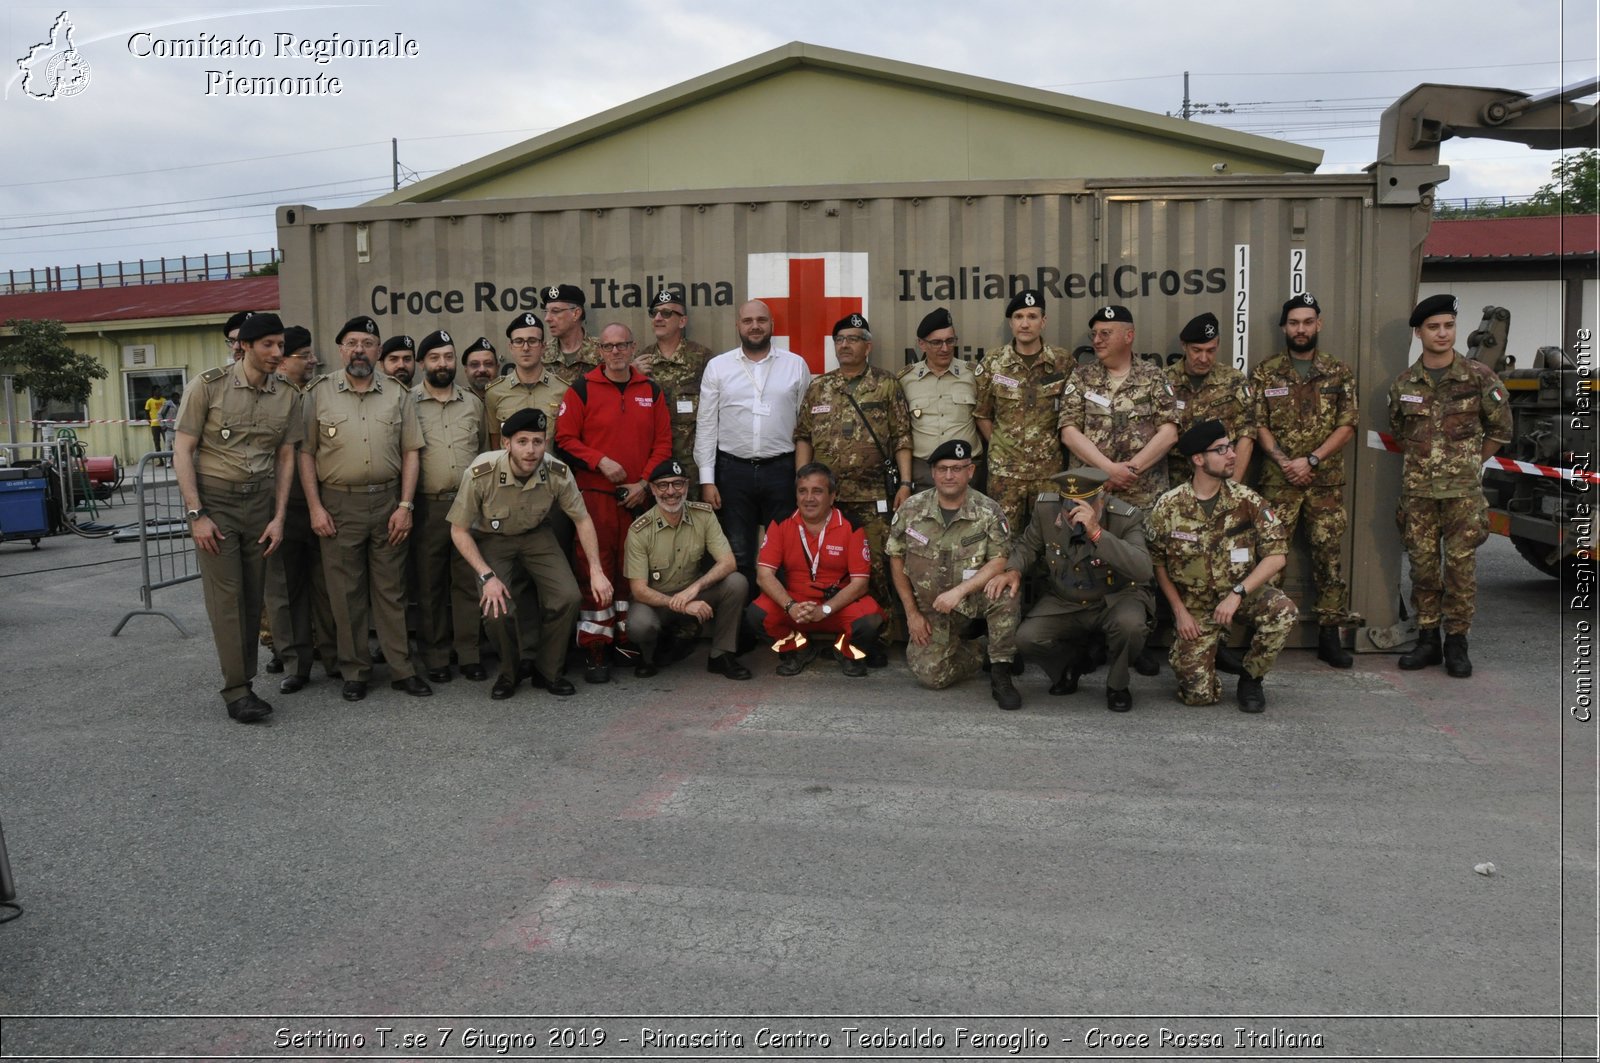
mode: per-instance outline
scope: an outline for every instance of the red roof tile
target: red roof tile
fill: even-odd
[[[1429,260],[1464,259],[1491,260],[1593,256],[1600,252],[1600,214],[1538,217],[1435,220],[1424,246],[1424,257]]]
[[[228,315],[240,310],[276,310],[280,307],[278,277],[269,276],[211,281],[147,284],[122,287],[45,292],[0,296],[0,322],[13,319],[52,319],[72,324],[153,318]]]

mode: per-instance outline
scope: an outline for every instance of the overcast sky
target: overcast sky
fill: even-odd
[[[1596,0],[1457,1],[1349,0],[1275,6],[1243,1],[1006,5],[938,0],[806,4],[599,0],[557,3],[409,2],[276,5],[189,1],[74,4],[65,8],[87,77],[75,95],[38,100],[27,93],[16,61],[47,40],[63,6],[11,1],[0,15],[5,71],[0,169],[0,270],[274,247],[273,206],[284,202],[333,208],[356,205],[391,189],[390,137],[409,173],[426,176],[795,39],[1163,113],[1179,110],[1187,69],[1195,103],[1233,105],[1235,112],[1198,119],[1323,149],[1325,172],[1353,172],[1372,160],[1381,108],[1420,82],[1492,85],[1534,93],[1596,76]],[[1442,154],[1453,173],[1442,196],[1528,195],[1546,181],[1556,154],[1490,141],[1447,142]],[[276,55],[278,36],[414,40],[415,57],[315,60]],[[209,70],[245,77],[337,77],[341,94],[292,98],[230,96]],[[203,38],[260,40],[262,56],[177,58],[152,54],[174,39],[193,43]],[[35,70],[49,66],[49,47],[33,53]]]

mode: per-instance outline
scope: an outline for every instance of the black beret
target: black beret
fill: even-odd
[[[933,332],[946,328],[955,329],[952,316],[947,308],[939,307],[927,314],[919,323],[916,330],[916,335],[919,340],[924,339]]]
[[[870,331],[870,327],[866,319],[860,313],[853,313],[841,319],[834,324],[831,335],[836,336],[844,329],[855,329]]]
[[[375,337],[379,336],[378,326],[372,318],[364,316],[360,316],[348,320],[340,329],[336,335],[335,342],[341,344],[347,333],[358,332],[369,334]]]
[[[1207,312],[1194,318],[1185,325],[1179,336],[1180,342],[1188,344],[1203,344],[1218,338],[1220,329],[1219,322],[1214,314]]]
[[[964,460],[972,458],[972,446],[964,440],[956,439],[947,441],[941,444],[929,455],[928,462],[930,466],[934,465],[943,460]]]
[[[1448,294],[1438,294],[1429,297],[1418,303],[1410,316],[1409,325],[1413,328],[1419,327],[1430,317],[1446,314],[1454,316],[1458,314],[1458,302],[1455,296]]]
[[[544,329],[542,321],[533,312],[524,312],[511,319],[505,330],[506,337],[509,339],[514,331],[525,328],[538,328],[543,335]]]
[[[239,311],[230,316],[224,324],[222,330],[225,335],[241,327],[244,321],[254,313],[254,311]]]
[[[1134,321],[1132,314],[1125,306],[1113,304],[1101,308],[1095,311],[1092,320],[1095,322],[1108,321],[1118,322],[1132,325]]]
[[[1006,312],[1007,319],[1021,309],[1028,308],[1038,308],[1041,314],[1045,313],[1045,299],[1040,291],[1029,289],[1016,294],[1007,305]]]
[[[1281,311],[1279,324],[1280,328],[1287,323],[1287,317],[1290,312],[1297,309],[1306,308],[1314,309],[1319,317],[1321,312],[1320,304],[1311,292],[1291,298],[1284,303]]]
[[[496,349],[493,345],[486,337],[481,336],[468,345],[462,353],[461,358],[464,364],[467,357],[474,353],[482,351],[486,351],[492,354],[497,354]]]
[[[508,440],[518,432],[531,431],[543,433],[547,432],[547,417],[544,411],[536,408],[525,408],[514,413],[502,423],[500,434],[503,440]]]
[[[581,288],[575,285],[565,284],[549,286],[543,289],[544,304],[547,308],[551,302],[558,301],[576,304],[579,308],[586,306],[585,294]]]
[[[658,464],[651,472],[648,479],[652,482],[670,478],[683,478],[687,475],[682,464],[675,459],[667,459]]]
[[[417,356],[419,361],[423,358],[433,349],[448,346],[453,346],[453,340],[446,330],[437,330],[423,338],[417,345]]]
[[[283,333],[286,329],[277,313],[251,313],[239,327],[238,340],[243,343],[248,343],[270,335]]]
[[[409,335],[401,334],[392,337],[382,344],[380,355],[385,356],[398,350],[415,351],[416,343]]]
[[[1181,436],[1177,445],[1179,452],[1186,457],[1190,457],[1207,449],[1215,442],[1227,438],[1227,429],[1220,420],[1210,419],[1196,424]]]
[[[655,293],[649,301],[649,309],[654,310],[666,305],[687,306],[686,300],[681,289],[673,288],[663,288]]]
[[[284,331],[284,350],[286,354],[291,354],[304,348],[310,347],[312,343],[312,337],[308,329],[298,325],[287,327]]]

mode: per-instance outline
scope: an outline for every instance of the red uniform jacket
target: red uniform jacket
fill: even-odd
[[[651,380],[631,368],[629,380],[621,386],[607,378],[601,366],[580,377],[567,391],[557,418],[556,443],[559,455],[574,469],[578,486],[584,490],[612,491],[615,486],[597,469],[602,458],[609,458],[624,467],[629,483],[642,480],[661,462],[672,456],[671,418],[662,390]]]

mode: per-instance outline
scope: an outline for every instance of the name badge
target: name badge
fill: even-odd
[[[1175,406],[1177,410],[1185,410],[1187,406],[1186,400],[1175,400]]]
[[[635,396],[636,403],[642,407],[648,408],[652,408],[654,404],[654,396]]]
[[[830,413],[832,409],[831,404],[824,404],[811,407],[810,411],[812,415],[819,414]]]
[[[1172,538],[1188,542],[1198,542],[1198,535],[1194,533],[1178,530],[1174,530],[1171,534]]]
[[[678,399],[676,402],[676,411],[681,414],[691,413],[695,412],[693,400],[689,399]]]
[[[753,403],[752,410],[755,415],[763,416],[767,416],[771,414],[771,404],[764,401],[757,401]]]
[[[1400,399],[1404,402],[1421,404],[1425,401],[1423,395],[1411,394],[1401,394]]]
[[[1110,408],[1112,404],[1110,399],[1097,393],[1086,391],[1085,396],[1086,399],[1104,408]]]
[[[886,500],[880,499],[876,501],[876,509],[878,513],[883,514],[888,512],[888,504]]]
[[[1250,550],[1246,547],[1235,547],[1230,550],[1230,563],[1244,563],[1250,561]]]
[[[994,374],[993,379],[995,383],[1004,385],[1011,388],[1016,388],[1020,386],[1018,381],[1008,376],[1001,374]]]
[[[929,541],[927,537],[915,529],[907,527],[907,535],[922,545],[928,545]]]
[[[965,580],[973,578],[976,574],[978,569],[967,568],[962,570],[962,579]]]
[[[1265,388],[1264,395],[1269,398],[1276,397],[1283,397],[1289,395],[1290,391],[1289,387],[1278,387],[1274,388]]]

